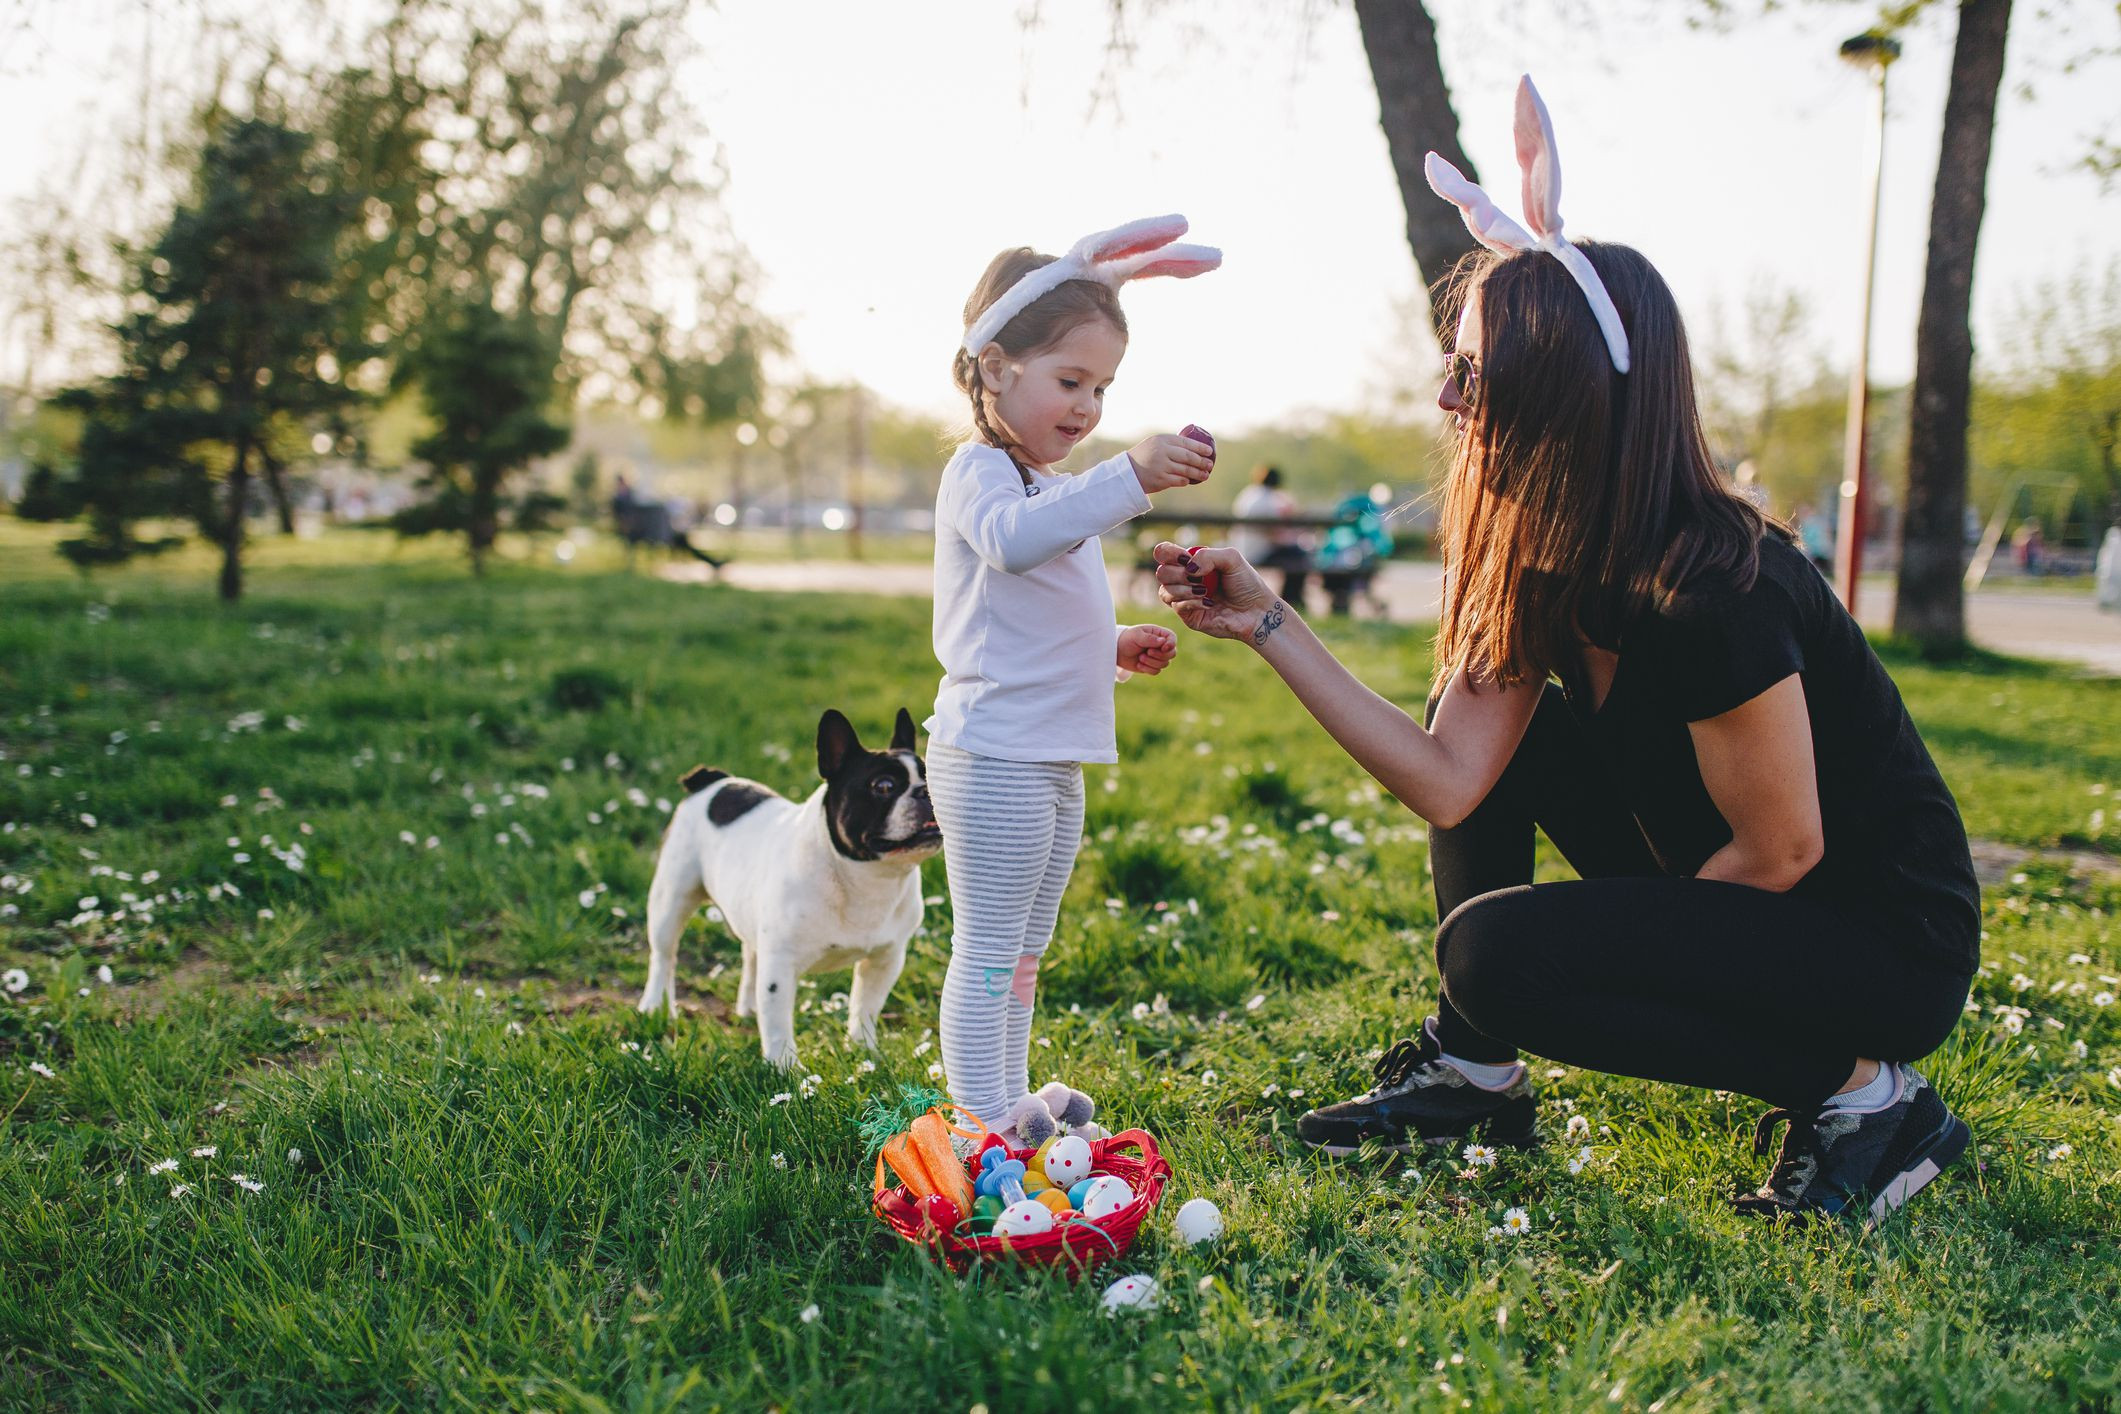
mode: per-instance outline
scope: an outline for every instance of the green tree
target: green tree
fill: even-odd
[[[475,571],[481,573],[498,534],[504,484],[537,458],[555,454],[567,445],[572,429],[551,414],[557,391],[553,378],[554,356],[542,333],[527,320],[499,312],[489,301],[468,301],[440,319],[405,363],[404,375],[416,382],[435,429],[412,445],[414,455],[427,463],[431,499],[399,521],[405,532],[463,531]],[[517,509],[539,519],[550,508],[535,494]]]
[[[131,311],[116,327],[120,371],[59,400],[84,418],[78,474],[90,521],[88,536],[61,546],[78,564],[113,563],[164,542],[136,539],[131,525],[144,516],[185,515],[223,549],[220,595],[232,601],[242,592],[242,561],[254,474],[277,475],[276,443],[294,429],[340,412],[360,396],[338,376],[348,358],[365,356],[360,345],[349,346],[331,291],[352,204],[313,166],[309,136],[274,122],[240,118],[213,125],[199,155],[192,193],[134,264]]]
[[[1972,436],[1973,488],[1982,507],[1993,506],[2015,481],[2028,476],[2069,477],[2087,504],[2097,507],[2093,535],[2106,524],[2121,524],[2121,377],[2121,260],[2114,260],[2101,273],[2079,272],[2066,280],[2039,286],[2021,300],[2010,321],[2000,368],[1986,363],[1975,396]]]

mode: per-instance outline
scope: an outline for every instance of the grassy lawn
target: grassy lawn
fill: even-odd
[[[28,977],[0,1005],[0,1407],[21,1408],[973,1409],[2016,1409],[2121,1405],[2121,969],[2116,872],[2036,862],[1986,896],[1986,966],[1960,1032],[1925,1068],[1976,1131],[1979,1153],[1881,1233],[1781,1232],[1737,1220],[1724,1200],[1765,1171],[1749,1147],[1756,1102],[1536,1065],[1549,1148],[1485,1169],[1315,1160],[1292,1141],[1296,1113],[1363,1087],[1371,1057],[1422,1017],[1435,986],[1423,829],[1333,749],[1248,653],[1190,638],[1173,673],[1121,689],[1122,767],[1091,769],[1089,837],[1046,971],[1033,1067],[1097,1094],[1108,1122],[1153,1130],[1177,1176],[1126,1265],[1163,1282],[1161,1313],[1109,1321],[1086,1286],[1002,1272],[960,1284],[888,1240],[866,1210],[869,1170],[852,1125],[864,1098],[926,1075],[949,926],[942,862],[874,1064],[843,1040],[844,974],[806,981],[797,1037],[814,1094],[761,1065],[752,1028],[733,1019],[737,945],[702,916],[686,939],[674,1028],[636,1018],[643,896],[676,777],[703,761],[807,792],[817,713],[836,704],[875,739],[901,703],[923,716],[933,690],[926,603],[672,586],[595,561],[525,557],[474,583],[448,551],[356,536],[261,548],[249,599],[224,610],[198,553],[84,583],[56,565],[43,534],[0,521],[0,965]],[[2121,685],[1994,658],[1949,671],[1894,656],[1894,670],[1977,836],[2111,856],[2121,848]],[[1335,624],[1332,641],[1380,691],[1418,703],[1428,666],[1422,633]],[[1214,1248],[1180,1249],[1167,1216],[1195,1194],[1222,1206],[1229,1234]],[[1560,1138],[1571,1116],[1590,1122],[1588,1163]],[[1489,1236],[1509,1207],[1530,1213],[1527,1236]]]

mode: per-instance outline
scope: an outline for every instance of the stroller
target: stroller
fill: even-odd
[[[1313,565],[1328,595],[1332,614],[1348,616],[1358,595],[1369,613],[1382,618],[1389,608],[1375,592],[1375,578],[1379,567],[1391,554],[1395,545],[1378,505],[1366,494],[1346,497],[1335,509],[1342,520],[1330,529],[1313,557]]]

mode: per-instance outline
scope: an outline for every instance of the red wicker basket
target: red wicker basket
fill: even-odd
[[[1024,1264],[1063,1267],[1072,1279],[1125,1253],[1157,1205],[1171,1172],[1151,1135],[1137,1128],[1091,1142],[1092,1175],[1113,1174],[1125,1180],[1136,1195],[1132,1204],[1094,1223],[1078,1214],[1066,1215],[1048,1232],[1023,1237],[975,1236],[963,1230],[947,1234],[922,1221],[902,1185],[877,1192],[872,1209],[900,1237],[930,1252],[960,1275],[978,1261],[1009,1260]],[[1011,1148],[991,1134],[967,1163],[968,1176],[977,1176],[984,1150],[1000,1146],[1009,1158],[1029,1160],[1036,1150]]]

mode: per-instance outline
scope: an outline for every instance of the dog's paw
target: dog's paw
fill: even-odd
[[[798,1069],[800,1065],[797,1050],[790,1044],[780,1048],[762,1048],[762,1055],[769,1064],[780,1070],[792,1072]]]

